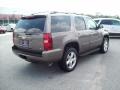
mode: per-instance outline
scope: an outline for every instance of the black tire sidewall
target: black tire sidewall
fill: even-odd
[[[59,63],[62,70],[69,72],[75,69],[75,68],[77,64],[78,58],[78,54],[76,49],[72,47],[68,47],[68,49],[67,47],[65,51],[62,59]],[[67,58],[67,57],[70,52],[74,52],[76,55],[76,59],[77,57],[76,62],[76,63],[74,67],[70,69],[71,68],[68,68],[66,64]]]
[[[108,51],[109,45],[109,38],[105,37],[104,36],[103,42],[101,47],[101,51],[102,53],[106,53]],[[106,52],[104,49],[104,45],[106,39],[108,43],[108,47]]]

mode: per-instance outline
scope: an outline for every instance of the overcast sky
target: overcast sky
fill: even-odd
[[[91,14],[95,14],[99,12],[105,15],[120,15],[120,0],[0,0],[0,7],[4,7],[4,8],[0,8],[0,13],[2,12],[11,13],[9,12],[14,13],[21,13],[26,14],[34,12],[52,11],[74,12],[79,13]],[[3,9],[6,8],[9,10],[7,10]]]

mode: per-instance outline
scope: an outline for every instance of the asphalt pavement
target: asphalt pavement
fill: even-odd
[[[98,52],[96,52],[92,54],[81,57],[80,58],[77,66],[75,70],[71,72],[67,73],[60,70],[57,64],[58,63],[55,63],[51,65],[47,63],[32,64],[14,55],[11,49],[12,45],[13,45],[12,40],[12,32],[4,34],[0,34],[0,90],[120,90],[120,43],[120,37],[119,39],[115,38],[116,39],[110,39],[110,45],[109,50],[106,54],[102,54]]]

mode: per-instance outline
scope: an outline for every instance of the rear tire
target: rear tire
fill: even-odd
[[[103,42],[100,48],[100,52],[105,53],[108,51],[109,45],[109,38],[108,37],[104,37]]]
[[[76,65],[77,65],[78,55],[77,50],[75,48],[71,47],[67,47],[65,50],[62,60],[60,60],[59,65],[62,70],[69,72],[75,69]]]

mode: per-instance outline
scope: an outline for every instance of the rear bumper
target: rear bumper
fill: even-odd
[[[47,62],[57,61],[61,59],[62,55],[62,50],[60,49],[55,49],[53,50],[40,52],[32,51],[28,50],[30,51],[26,50],[20,49],[14,46],[13,45],[12,50],[17,56],[18,56],[26,60],[30,60],[39,61],[49,61]]]

